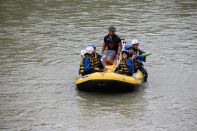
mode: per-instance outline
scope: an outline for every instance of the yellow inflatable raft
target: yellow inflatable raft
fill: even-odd
[[[108,70],[104,72],[97,72],[83,76],[81,76],[81,75],[76,78],[76,83],[78,90],[83,91],[130,91],[134,89],[138,86],[143,82],[143,75],[141,71],[137,71],[137,73],[134,73],[133,76],[129,76],[121,74],[114,73],[113,71],[115,67],[113,65],[111,66],[106,66],[106,67]]]

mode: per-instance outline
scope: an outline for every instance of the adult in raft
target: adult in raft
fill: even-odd
[[[122,44],[121,40],[119,36],[115,34],[116,30],[117,29],[113,26],[110,26],[109,29],[109,34],[104,37],[104,41],[102,49],[102,59],[103,65],[111,65],[115,63],[116,63],[116,62],[119,58],[122,48]]]

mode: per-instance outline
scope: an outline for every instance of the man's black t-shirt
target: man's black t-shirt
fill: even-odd
[[[116,35],[110,36],[109,34],[104,37],[104,42],[106,45],[108,50],[115,50],[117,53],[119,45],[119,44],[121,41],[121,40],[119,36],[115,34]]]

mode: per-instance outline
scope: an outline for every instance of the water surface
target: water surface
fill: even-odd
[[[36,0],[28,1],[17,0],[13,1],[8,0],[4,1],[0,1],[0,126],[1,130],[110,130],[174,130],[195,131],[197,128],[197,106],[196,102],[197,98],[197,84],[196,80],[197,76],[197,47],[196,43],[197,39],[197,2],[194,0],[170,0],[166,1],[158,0],[127,0],[123,1],[115,0],[111,1],[101,0],[85,0],[81,1],[77,0],[57,0],[59,1],[48,0],[40,1]],[[107,34],[109,25],[115,25],[119,36],[129,41],[137,37],[141,42],[140,47],[153,53],[148,59],[145,65],[149,73],[149,77],[148,82],[144,84],[136,91],[131,93],[109,94],[76,92],[75,87],[75,80],[79,66],[80,54],[80,50],[84,49],[89,43],[94,42],[100,51],[103,41],[103,37]]]

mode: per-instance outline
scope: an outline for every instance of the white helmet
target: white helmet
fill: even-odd
[[[139,44],[139,40],[135,39],[132,40],[132,45],[137,44]]]
[[[81,56],[85,55],[86,51],[87,50],[81,50]]]
[[[88,46],[87,48],[86,46],[86,53],[91,54],[93,53],[94,49],[92,46]]]

